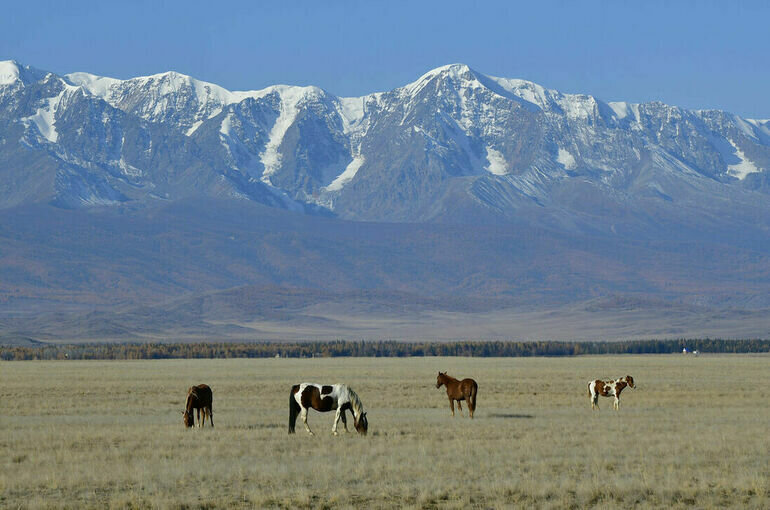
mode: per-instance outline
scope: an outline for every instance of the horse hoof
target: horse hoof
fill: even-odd
[[[334,436],[338,436],[339,435],[337,431],[334,431],[333,434]]]

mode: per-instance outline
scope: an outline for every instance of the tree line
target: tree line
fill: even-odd
[[[755,353],[770,352],[770,339],[730,340],[732,339],[699,339],[617,341],[607,342],[546,341],[528,342],[501,341],[415,342],[381,341],[343,341],[281,343],[277,342],[242,343],[207,342],[193,343],[103,343],[81,344],[48,344],[37,346],[18,346],[0,347],[0,360],[123,360],[217,358],[257,358],[280,357],[302,358],[319,357],[400,357],[423,356],[508,357],[547,356],[566,356],[608,354],[662,354],[696,350],[702,353]]]

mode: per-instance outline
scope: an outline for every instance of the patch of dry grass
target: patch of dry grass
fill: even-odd
[[[362,507],[453,508],[514,506],[565,507],[770,507],[769,486],[770,358],[743,356],[598,356],[573,358],[476,359],[472,358],[197,360],[102,362],[7,362],[0,365],[0,507],[217,508],[275,507],[279,508]],[[332,414],[310,413],[309,421],[317,436],[310,438],[299,425],[296,436],[287,436],[288,396],[291,385],[300,381],[345,382],[359,393],[369,413],[370,433],[366,439],[352,434],[331,437]],[[439,368],[459,377],[473,376],[479,383],[477,419],[451,418],[444,390],[434,388]],[[187,387],[204,381],[214,391],[214,429],[185,430],[180,416]],[[611,399],[600,399],[601,411],[591,413],[586,381],[595,377],[615,377],[632,373],[640,388],[624,391],[620,412],[612,412]]]

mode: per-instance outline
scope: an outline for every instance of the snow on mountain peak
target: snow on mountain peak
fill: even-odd
[[[136,77],[124,80],[79,72],[65,75],[66,79],[71,83],[83,87],[90,92],[109,101],[111,95],[119,93],[118,88],[124,93],[127,88],[139,87],[146,90],[151,89],[156,96],[164,96],[178,93],[184,90],[192,90],[198,98],[204,100],[210,97],[224,104],[228,104],[241,100],[240,93],[233,93],[215,84],[201,81],[174,71],[171,71],[152,75]]]
[[[107,77],[103,77],[88,73],[82,72],[75,72],[64,76],[65,80],[73,85],[82,87],[83,88],[92,94],[101,97],[106,97],[113,86],[122,82],[121,80]]]
[[[14,60],[0,61],[0,86],[5,85],[10,85],[19,82],[26,84],[41,80],[50,73],[45,72],[29,66],[25,66]]]
[[[19,80],[19,67],[17,62],[13,60],[7,60],[5,61],[0,61],[0,85],[6,85],[11,84]]]
[[[412,96],[420,92],[428,84],[438,77],[443,77],[451,79],[455,81],[466,81],[470,83],[478,83],[475,73],[470,67],[464,64],[455,63],[439,67],[429,71],[413,82],[402,87],[401,88],[406,94]]]
[[[470,73],[473,73],[472,69],[465,64],[459,63],[455,63],[438,67],[423,74],[415,83],[428,79],[428,80],[441,75],[454,78],[458,78],[466,76]]]

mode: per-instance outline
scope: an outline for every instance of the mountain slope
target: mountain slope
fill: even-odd
[[[243,201],[190,199],[144,208],[113,207],[63,210],[48,206],[28,206],[0,211],[0,337],[39,339],[194,339],[355,338],[419,338],[457,338],[463,335],[500,338],[537,337],[537,321],[542,321],[553,338],[569,338],[571,320],[581,321],[581,339],[626,333],[635,337],[680,335],[684,333],[767,336],[770,278],[769,240],[732,238],[718,239],[634,240],[602,235],[576,235],[533,226],[527,222],[476,226],[402,223],[365,223],[305,215]]]
[[[753,318],[770,304],[770,121],[744,119],[726,112],[688,110],[659,103],[607,103],[588,95],[564,94],[524,80],[486,76],[460,64],[441,67],[400,88],[356,98],[339,98],[319,88],[278,85],[261,90],[235,92],[173,72],[122,80],[77,73],[60,76],[9,61],[0,62],[0,331],[19,339],[51,334],[64,323],[74,336],[161,337],[169,331],[251,334],[255,321],[294,321],[279,313],[286,293],[317,297],[293,309],[302,325],[325,323],[328,335],[360,330],[328,325],[350,308],[365,317],[388,315],[400,301],[403,313],[433,322],[445,312],[476,318],[483,308],[505,315],[502,310],[565,310],[617,296],[653,310],[637,316],[651,327],[630,328],[639,334],[655,330],[655,319],[674,315],[664,307],[701,306],[684,331],[701,331],[692,325],[716,323],[722,310],[733,319],[745,311],[757,335],[766,335],[765,323]],[[216,314],[229,317],[225,331],[211,325]],[[312,315],[325,300],[338,303],[320,315]],[[676,335],[676,320],[666,322]]]

